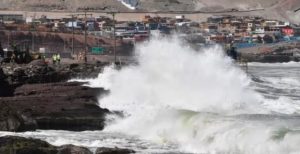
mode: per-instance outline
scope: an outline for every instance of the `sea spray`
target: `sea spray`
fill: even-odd
[[[111,91],[111,95],[101,100],[101,106],[116,110],[122,110],[126,107],[131,110],[137,107],[153,108],[158,107],[158,108],[165,107],[176,109],[180,109],[209,112],[224,113],[232,114],[233,112],[245,110],[249,111],[258,101],[254,93],[248,87],[250,80],[244,72],[236,66],[231,59],[225,56],[223,50],[217,46],[201,51],[197,52],[187,46],[183,45],[180,39],[174,37],[172,38],[157,38],[141,45],[137,47],[136,54],[138,65],[126,67],[121,70],[114,70],[113,67],[107,68],[100,77],[101,81],[97,80],[101,84],[106,83],[103,86]],[[116,108],[112,108],[114,103]]]
[[[290,153],[299,151],[296,145],[300,142],[299,134],[290,132],[298,132],[287,128],[300,128],[292,122],[285,117],[270,118],[265,115],[272,115],[272,101],[267,101],[259,94],[250,88],[250,79],[230,58],[226,57],[223,50],[217,46],[200,51],[195,51],[184,44],[182,40],[175,37],[169,38],[155,38],[138,46],[136,50],[136,59],[138,64],[122,68],[121,70],[115,70],[112,66],[106,68],[99,78],[90,81],[91,86],[101,86],[111,91],[109,95],[99,100],[100,106],[112,110],[124,112],[124,117],[110,121],[104,131],[121,132],[127,134],[134,135],[162,144],[172,143],[181,148],[183,152],[208,153]],[[282,134],[278,134],[281,130],[289,130]]]

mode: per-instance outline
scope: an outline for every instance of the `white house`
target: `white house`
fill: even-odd
[[[264,27],[256,27],[254,33],[257,34],[264,34],[265,32]]]
[[[33,21],[33,17],[26,17],[26,21],[25,19],[26,23],[32,23]]]

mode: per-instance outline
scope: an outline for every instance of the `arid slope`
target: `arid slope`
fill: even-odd
[[[300,8],[300,0],[139,0],[138,6],[136,11],[142,10],[155,11],[202,11],[207,12],[230,11],[230,10],[243,11],[260,9],[264,10],[244,13],[240,15],[257,15],[269,18],[290,21],[296,23],[300,23],[300,11],[294,12],[296,10]],[[5,10],[37,11],[73,11],[82,9],[87,8],[91,10],[102,11],[109,11],[113,10],[126,11],[131,11],[119,2],[119,0],[74,0],[0,0],[0,9]],[[240,14],[236,13],[231,13],[234,14]]]

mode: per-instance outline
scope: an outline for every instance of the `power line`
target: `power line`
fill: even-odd
[[[87,15],[90,15],[92,17],[93,14],[87,14],[87,10],[85,10],[84,14],[73,14],[71,15],[73,19],[75,15],[77,16],[84,15],[85,20],[84,31],[85,45],[84,56],[85,54],[84,58],[84,61],[87,62],[87,54],[88,50],[87,41]],[[74,54],[74,22],[72,18],[72,50]]]

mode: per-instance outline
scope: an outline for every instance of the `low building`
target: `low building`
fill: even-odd
[[[279,25],[279,22],[275,20],[266,20],[263,24],[264,27],[275,27]]]
[[[33,22],[34,18],[32,17],[26,17],[25,22],[28,24]]]
[[[293,28],[294,32],[294,36],[296,37],[300,37],[300,26],[296,25],[292,25],[291,27]]]
[[[84,24],[82,22],[78,21],[69,21],[66,25],[67,28],[73,28],[74,26],[74,29],[82,29],[82,28]]]
[[[0,14],[0,20],[1,22],[6,24],[13,23],[23,23],[24,21],[23,15],[21,14]]]
[[[254,32],[254,34],[265,34],[265,30],[264,27],[256,26]]]
[[[282,33],[283,36],[287,36],[290,37],[294,36],[294,29],[292,27],[288,26],[287,26],[285,27],[284,27],[281,29]]]

